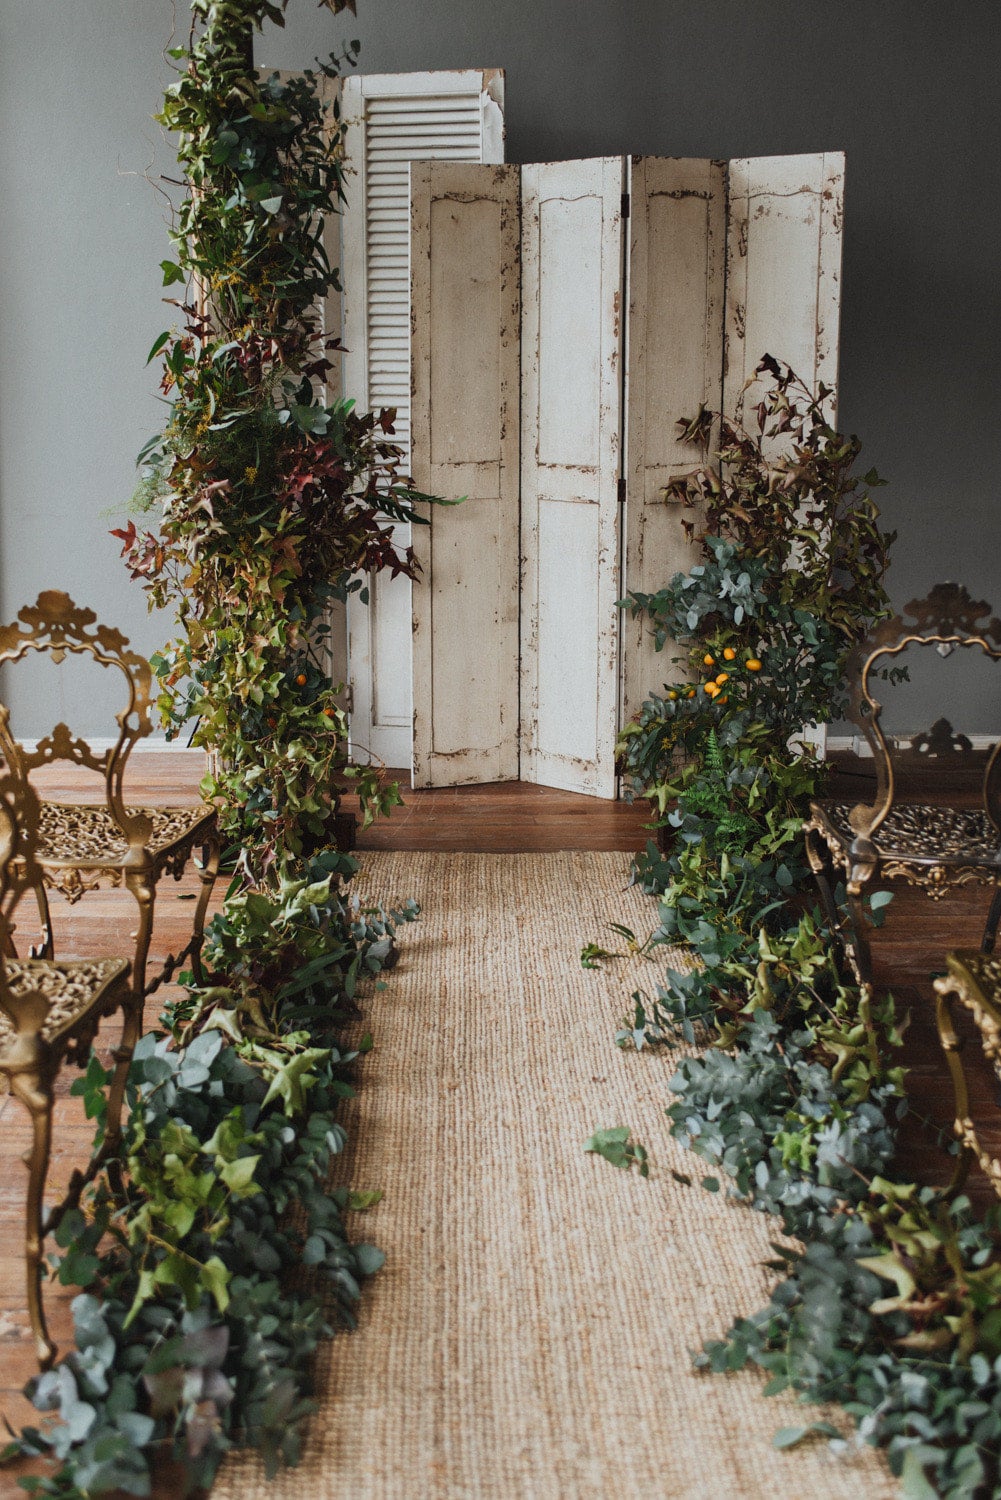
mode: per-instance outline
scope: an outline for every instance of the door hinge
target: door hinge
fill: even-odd
[[[621,217],[627,220],[630,216],[630,193],[624,192],[621,199]]]
[[[621,505],[625,504],[626,498],[626,479],[624,475],[620,475],[618,479],[617,489],[618,503]]]

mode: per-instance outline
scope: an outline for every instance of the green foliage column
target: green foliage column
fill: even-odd
[[[324,252],[323,221],[343,197],[343,130],[336,104],[325,105],[319,85],[337,75],[336,61],[293,78],[260,77],[248,67],[248,27],[281,21],[286,0],[241,0],[228,3],[193,0],[194,31],[189,45],[172,51],[181,68],[158,119],[180,137],[179,161],[188,187],[172,231],[176,259],[162,262],[164,286],[175,287],[180,326],[159,336],[149,357],[163,359],[162,389],[171,409],[165,430],[144,449],[139,500],[163,510],[157,530],[119,532],[133,576],[142,580],[153,604],[174,609],[183,633],[153,661],[162,685],[161,705],[175,732],[195,720],[194,742],[216,753],[205,788],[257,878],[271,866],[332,847],[339,785],[354,777],[367,819],[396,800],[395,788],[382,788],[375,773],[348,765],[346,721],[323,656],[324,623],[330,604],[361,588],[361,571],[414,572],[412,554],[394,548],[389,523],[414,520],[414,494],[401,470],[402,452],[390,439],[393,414],[360,415],[349,400],[328,400],[324,390],[337,342],[323,334],[319,309],[339,278]]]

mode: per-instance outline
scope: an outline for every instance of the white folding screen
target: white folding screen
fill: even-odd
[[[344,388],[360,408],[397,408],[396,439],[410,453],[410,163],[430,159],[457,162],[503,162],[503,75],[497,71],[469,71],[359,76],[344,80],[341,105],[346,125],[345,150],[354,173],[342,219]],[[352,694],[352,752],[361,760],[370,754],[395,767],[411,764],[412,726],[411,593],[408,579],[372,579],[368,606],[351,604],[348,615],[348,660]],[[400,527],[395,534],[400,546],[410,543],[409,528]]]
[[[458,528],[452,511],[435,513],[425,546],[430,568],[416,595],[419,662],[419,744],[437,745],[435,718],[443,712],[454,754],[419,752],[421,785],[506,779],[520,759],[521,778],[609,797],[615,794],[612,748],[618,724],[670,676],[669,653],[656,654],[646,625],[623,618],[615,601],[629,589],[652,592],[692,560],[678,507],[661,498],[667,479],[691,465],[696,455],[677,441],[676,422],[705,404],[735,415],[755,366],[765,351],[791,363],[809,384],[836,385],[843,159],[841,155],[719,162],[652,158],[608,159],[521,168],[521,663],[510,648],[510,561],[517,547],[510,490],[477,490],[432,459],[453,451],[473,461],[468,421],[490,438],[477,450],[476,463],[498,463],[497,435],[503,432],[505,485],[509,480],[516,405],[510,399],[512,355],[487,352],[484,281],[501,286],[500,242],[492,232],[436,234],[424,209],[414,219],[415,320],[432,352],[415,345],[415,476],[431,488],[484,500],[468,513],[505,519],[502,526]],[[451,351],[463,370],[450,399],[433,399],[434,380],[421,361],[444,368]],[[483,204],[498,192],[486,169],[464,168],[456,189]],[[492,587],[504,577],[503,636],[491,637]],[[461,594],[481,588],[485,568],[491,579],[480,620]],[[450,167],[435,167],[434,194],[448,198]],[[502,386],[506,392],[503,422],[486,420]],[[509,711],[520,665],[520,721]],[[424,285],[437,288],[433,326]],[[449,541],[439,550],[435,528]]]

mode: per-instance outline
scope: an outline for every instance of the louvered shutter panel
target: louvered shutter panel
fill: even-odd
[[[414,710],[414,786],[443,786],[517,779],[518,774],[520,278],[520,175],[518,167],[435,162],[412,167],[413,471],[417,486],[445,498],[466,497],[460,505],[432,509],[430,525],[414,527],[414,547],[423,571],[413,592]]]
[[[678,440],[677,421],[695,414],[702,404],[717,410],[721,403],[726,211],[725,167],[707,159],[633,158],[630,185],[626,425],[625,589],[653,594],[695,560],[682,523],[699,518],[663,497],[663,489],[671,478],[693,467],[695,451]],[[626,721],[635,715],[646,697],[677,676],[670,642],[658,653],[648,617],[623,614],[623,716]]]
[[[344,320],[344,390],[362,409],[397,407],[396,439],[409,451],[410,437],[410,163],[423,160],[502,161],[503,77],[498,72],[468,72],[361,76],[344,81],[342,107],[348,126],[346,149],[357,176],[348,185],[349,202],[343,216]],[[349,662],[353,694],[352,749],[360,759],[369,753],[396,767],[410,766],[412,741],[411,589],[408,579],[372,579],[369,605],[349,606]],[[397,541],[409,544],[408,528],[397,528]]]
[[[622,158],[617,157],[523,167],[522,215],[522,660],[521,703],[523,779],[605,797],[615,796],[614,746],[618,709],[620,568],[618,486],[620,461],[623,297]]]

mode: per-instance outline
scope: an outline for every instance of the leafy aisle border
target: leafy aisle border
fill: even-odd
[[[310,1360],[319,1340],[350,1321],[362,1278],[382,1264],[378,1250],[349,1240],[343,1214],[369,1206],[379,1194],[327,1188],[328,1168],[346,1139],[336,1116],[355,1055],[337,1040],[363,980],[376,978],[389,957],[396,923],[416,915],[413,903],[394,913],[362,908],[348,888],[358,862],[336,847],[340,798],[353,785],[367,821],[400,799],[375,771],[348,763],[345,715],[323,659],[327,609],[357,590],[366,571],[415,572],[412,554],[393,547],[390,522],[422,520],[392,436],[393,412],[365,415],[323,393],[336,342],[323,336],[316,310],[339,279],[323,252],[323,217],[343,196],[343,132],[336,104],[323,104],[319,83],[338,74],[338,59],[293,79],[257,76],[252,63],[253,28],[282,23],[286,0],[193,0],[190,41],[169,51],[178,69],[158,119],[178,136],[186,192],[171,232],[176,255],[161,265],[180,323],[155,341],[169,413],[165,429],[143,449],[137,508],[160,511],[157,526],[118,531],[131,570],[155,605],[174,608],[181,634],[153,660],[161,685],[160,706],[172,733],[194,720],[194,742],[213,753],[203,791],[217,808],[238,872],[206,940],[207,983],[187,987],[138,1047],[129,1080],[130,1117],[121,1155],[59,1227],[58,1280],[81,1289],[73,1301],[75,1348],[28,1387],[35,1406],[56,1418],[13,1439],[7,1457],[50,1455],[59,1466],[53,1475],[20,1479],[28,1491],[61,1497],[150,1493],[152,1475],[175,1463],[180,1493],[209,1485],[224,1453],[235,1444],[260,1448],[270,1471],[297,1460],[310,1399]],[[107,1074],[95,1056],[75,1087],[101,1134]],[[310,1266],[310,1291],[292,1273]],[[336,14],[353,0],[324,0]]]
[[[678,427],[700,450],[701,463],[668,488],[701,519],[698,561],[657,594],[623,601],[649,616],[659,644],[679,643],[676,680],[647,702],[619,740],[622,763],[636,793],[653,799],[668,848],[651,843],[635,864],[635,879],[658,901],[659,924],[645,953],[660,943],[687,945],[701,962],[693,974],[669,971],[652,996],[638,991],[617,1039],[622,1046],[695,1042],[699,1026],[713,1045],[680,1061],[671,1081],[670,1131],[729,1180],[730,1196],[776,1216],[801,1251],[776,1246],[776,1283],[768,1306],[705,1346],[695,1364],[719,1372],[756,1364],[768,1373],[767,1394],[794,1388],[805,1401],[839,1401],[858,1427],[852,1440],[828,1422],[808,1421],[775,1434],[780,1448],[822,1436],[843,1449],[854,1440],[883,1445],[908,1497],[1001,1497],[1001,1215],[891,1177],[896,1134],[907,1111],[903,1071],[892,1063],[901,1030],[891,997],[878,1002],[841,978],[829,938],[798,893],[812,889],[800,826],[825,770],[798,739],[802,725],[842,716],[846,653],[888,609],[883,583],[889,544],[868,491],[880,478],[853,473],[860,445],[829,427],[822,406],[829,392],[810,393],[788,367],[767,356],[757,373],[771,377],[771,391],[743,426],[704,409]],[[871,899],[874,922],[890,895],[882,891]],[[585,964],[605,955],[594,943],[583,950]],[[701,1185],[719,1192],[720,1179],[710,1173]]]

